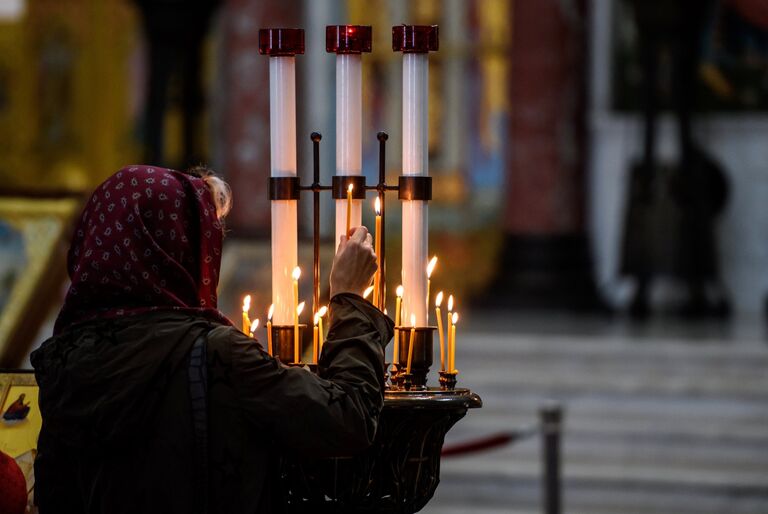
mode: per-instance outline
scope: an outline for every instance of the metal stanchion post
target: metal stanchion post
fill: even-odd
[[[562,510],[561,457],[561,444],[563,420],[563,408],[559,403],[553,402],[540,408],[539,413],[541,426],[542,462],[542,490],[543,514],[560,514]]]

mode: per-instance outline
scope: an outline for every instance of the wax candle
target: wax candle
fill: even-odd
[[[299,363],[301,355],[299,340],[299,318],[305,306],[305,302],[302,302],[297,306],[296,311],[294,329],[294,363]]]
[[[434,270],[437,263],[437,256],[433,256],[430,260],[427,266],[427,283],[426,304],[428,308],[429,302],[431,287],[431,276]],[[428,315],[427,317],[427,324],[428,322]]]
[[[381,260],[381,221],[381,200],[378,195],[375,200],[375,245],[374,249],[376,256],[377,268],[374,281],[374,303],[380,310],[383,306],[383,299],[379,298],[381,281],[381,269],[382,265]]]
[[[294,354],[297,359],[293,362],[298,362],[299,348],[299,312],[298,308],[299,302],[299,289],[298,282],[301,275],[301,270],[297,265],[292,271],[293,287],[294,323]]]
[[[249,318],[249,313],[251,301],[251,295],[247,295],[243,298],[242,311],[242,332],[248,335],[251,322]]]
[[[443,298],[443,293],[441,290],[437,295],[435,301],[435,310],[436,318],[438,326],[438,331],[440,351],[441,365],[441,371],[445,371],[445,356],[444,333],[442,320],[441,313],[441,305]]]
[[[348,185],[347,192],[347,206],[346,227],[346,231],[345,233],[347,237],[350,237],[352,216],[352,194],[354,187],[353,183]]]
[[[458,320],[458,313],[454,312],[452,318],[450,340],[450,365],[449,365],[451,373],[456,373],[457,371],[455,367],[456,337],[456,324]]]
[[[399,329],[395,331],[395,335],[393,361],[394,364],[399,364],[399,351],[400,329],[402,310],[402,306],[403,286],[399,285],[396,290],[396,301],[395,322],[395,326]]]
[[[249,330],[250,337],[254,337],[255,332],[257,329],[259,325],[259,320],[257,317],[250,325],[250,332]]]
[[[274,304],[271,304],[268,312],[266,328],[267,332],[268,350],[269,355],[274,356],[273,350],[272,335],[272,319],[274,312]]]
[[[406,373],[409,374],[411,373],[411,369],[413,356],[413,349],[415,341],[415,335],[416,331],[415,328],[416,322],[416,318],[415,314],[411,314],[411,326],[409,342],[408,349],[407,362],[407,366]]]
[[[323,326],[323,318],[327,312],[327,306],[322,306],[318,312],[319,316],[318,322],[319,328],[319,352],[322,352],[322,348],[324,343],[324,338],[325,336]]]
[[[314,361],[316,364],[319,360],[319,317],[320,319],[319,312],[314,315],[313,332],[313,355]]]

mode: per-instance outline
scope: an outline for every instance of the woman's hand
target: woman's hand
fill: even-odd
[[[340,243],[333,261],[330,277],[330,297],[343,293],[351,293],[362,296],[365,289],[369,286],[372,277],[377,268],[376,257],[372,245],[372,238],[365,226],[353,229],[351,237],[340,236]]]

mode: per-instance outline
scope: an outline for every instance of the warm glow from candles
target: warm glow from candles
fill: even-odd
[[[448,307],[448,311],[451,312],[453,311],[454,302],[454,298],[453,295],[449,295],[447,306]]]
[[[298,305],[297,310],[297,316],[300,316],[303,311],[305,307],[305,303],[307,303],[303,301]]]
[[[319,310],[317,314],[321,318],[325,316],[327,312],[327,306],[322,306]]]
[[[437,256],[433,256],[431,260],[429,262],[427,268],[427,277],[430,278],[436,266],[438,260]]]
[[[257,329],[259,325],[259,319],[257,318],[251,323],[250,328],[250,336],[254,338],[254,334]]]
[[[381,215],[381,202],[379,197],[377,196],[375,199],[375,204],[374,206],[376,215],[379,216]]]
[[[274,304],[271,304],[268,311],[268,321],[271,323],[274,312]]]
[[[294,281],[298,281],[300,279],[301,275],[301,271],[300,267],[296,266],[293,271],[292,273],[292,277]]]
[[[403,296],[404,290],[402,285],[399,285],[396,290],[396,295],[398,298],[402,298]]]
[[[443,293],[441,290],[436,296],[435,303],[436,307],[440,307],[442,303],[443,297]]]
[[[242,308],[243,312],[248,313],[250,309],[251,301],[251,294],[250,296],[249,294],[245,296],[243,300],[243,304]]]
[[[366,288],[363,294],[363,298],[367,299],[371,294],[374,290],[374,286],[368,286],[370,287]]]
[[[249,317],[249,313],[251,302],[251,295],[247,295],[243,298],[242,311],[242,332],[248,335],[251,323]]]

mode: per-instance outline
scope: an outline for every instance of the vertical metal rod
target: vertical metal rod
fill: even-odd
[[[386,142],[389,134],[382,131],[377,133],[377,138],[379,142],[379,178],[377,188],[381,209],[381,233],[380,238],[381,244],[380,253],[381,251],[380,260],[381,264],[379,290],[378,292],[379,302],[378,308],[383,311],[386,307],[386,262],[385,255],[386,241],[385,237],[386,231],[385,214],[386,174]]]
[[[563,407],[558,403],[554,402],[541,407],[539,412],[541,428],[542,464],[542,490],[543,514],[560,514],[562,509],[561,494],[561,447],[563,416]]]
[[[320,174],[319,151],[319,146],[322,135],[317,132],[312,132],[311,137],[313,144],[313,182],[312,186],[313,192],[313,289],[313,306],[312,319],[320,308],[320,252],[319,248],[320,238]]]

